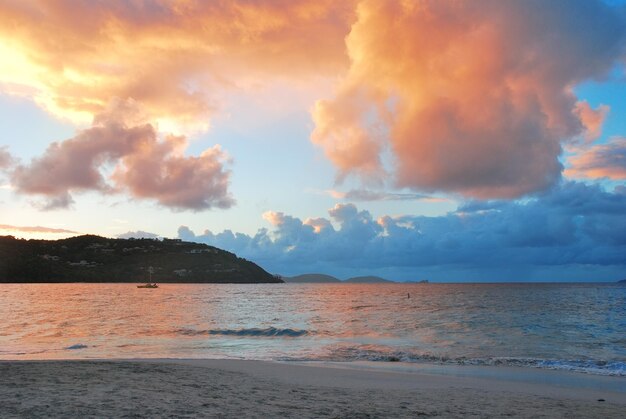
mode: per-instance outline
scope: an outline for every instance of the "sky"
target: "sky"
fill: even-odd
[[[567,0],[542,1],[262,0],[204,2],[199,0],[41,1],[0,0],[0,235],[54,240],[84,233],[114,237],[167,237],[202,242],[232,251],[279,275],[319,272],[339,276],[377,275],[396,280],[467,281],[613,281],[626,278],[626,8],[623,1]]]

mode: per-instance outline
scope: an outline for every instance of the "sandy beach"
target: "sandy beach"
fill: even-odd
[[[0,361],[0,417],[9,417],[323,417],[533,417],[604,418],[621,417],[626,407],[626,391],[623,378],[594,376],[564,372],[481,367],[477,370],[458,368],[429,369],[375,366],[371,364],[302,364],[228,360],[92,360],[86,361]]]

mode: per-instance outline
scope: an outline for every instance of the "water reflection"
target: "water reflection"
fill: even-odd
[[[159,289],[139,289],[131,284],[4,284],[0,289],[0,359],[171,357],[220,357],[267,359],[381,359],[496,362],[549,362],[574,361],[599,365],[603,362],[618,370],[626,360],[626,343],[622,331],[626,329],[626,287],[602,285],[517,284],[499,285],[412,284],[354,285],[339,284],[265,285],[162,284]]]

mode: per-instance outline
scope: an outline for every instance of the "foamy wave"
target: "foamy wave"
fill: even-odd
[[[88,348],[88,345],[82,344],[76,344],[69,346],[64,348],[64,349],[69,350],[75,350]]]
[[[454,365],[474,365],[497,366],[525,367],[572,371],[599,375],[620,376],[626,376],[626,362],[622,361],[587,360],[554,360],[534,358],[499,357],[481,358],[453,357],[408,351],[384,350],[359,347],[339,348],[324,356],[320,359],[332,361],[359,361],[425,363],[430,363]]]
[[[231,336],[254,337],[301,337],[310,334],[310,332],[306,330],[293,329],[289,328],[280,329],[278,328],[270,327],[268,328],[255,328],[233,329],[213,329],[205,330],[183,329],[179,329],[177,333],[190,336],[203,335],[216,335]]]

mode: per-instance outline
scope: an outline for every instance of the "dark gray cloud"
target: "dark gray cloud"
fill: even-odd
[[[349,276],[364,273],[376,273],[399,279],[418,279],[424,275],[441,280],[482,280],[503,281],[526,280],[611,280],[626,274],[626,197],[620,188],[610,193],[599,186],[573,182],[565,182],[547,192],[524,201],[472,201],[445,215],[434,217],[408,215],[400,217],[385,216],[375,220],[368,211],[359,210],[354,204],[338,204],[329,211],[330,219],[321,218],[304,220],[277,212],[266,213],[265,217],[273,226],[273,230],[261,229],[254,236],[228,231],[216,234],[208,230],[198,235],[182,225],[179,230],[180,239],[203,242],[232,251],[256,262],[273,272],[292,274],[321,271],[341,276]]]

